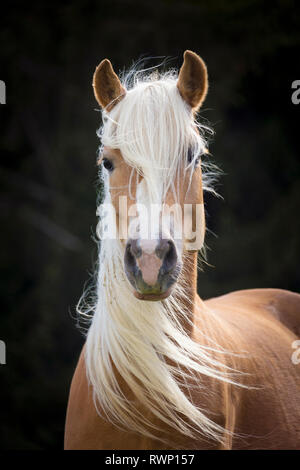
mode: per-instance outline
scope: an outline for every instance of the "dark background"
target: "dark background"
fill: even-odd
[[[131,0],[86,2],[77,0],[54,5],[10,2],[0,21],[0,79],[7,83],[7,105],[0,105],[1,259],[1,294],[0,337],[7,345],[7,364],[0,367],[0,448],[5,449],[62,449],[65,412],[69,386],[83,339],[76,325],[75,306],[93,270],[97,252],[94,240],[97,178],[96,153],[99,142],[95,133],[101,121],[91,87],[92,75],[97,64],[105,57],[110,58],[116,70],[129,66],[142,55],[172,57],[171,66],[180,66],[184,49],[190,49],[199,53],[207,63],[211,89],[200,116],[217,131],[210,146],[214,161],[224,172],[218,188],[224,200],[206,196],[207,227],[216,234],[207,236],[209,266],[199,276],[199,293],[204,298],[243,288],[262,287],[277,287],[299,291],[300,275],[299,265],[300,207],[299,181],[300,171],[299,155],[300,107],[291,103],[291,82],[299,78],[300,19],[296,1],[136,1]]]

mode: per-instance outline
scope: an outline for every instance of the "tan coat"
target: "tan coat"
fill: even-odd
[[[239,351],[233,346],[234,353],[247,350],[248,358],[239,357],[235,359],[237,368],[249,374],[242,381],[255,387],[250,389],[227,385],[206,379],[206,386],[210,393],[199,391],[197,400],[213,419],[233,432],[233,437],[228,436],[225,448],[232,449],[300,449],[300,365],[292,362],[293,349],[292,344],[300,335],[300,295],[287,291],[275,289],[257,289],[240,291],[209,300],[204,303],[217,314],[218,331],[214,333],[217,340],[228,349],[233,337],[235,346],[237,338],[241,338],[242,343]],[[163,449],[167,447],[158,441],[152,440],[120,430],[102,419],[97,413],[93,403],[91,391],[88,386],[85,372],[84,355],[82,351],[72,383],[66,420],[65,449]],[[192,442],[182,436],[171,435],[173,444],[170,448],[198,449],[221,448],[225,447],[205,439]],[[208,317],[196,319],[209,331],[216,324],[207,324]],[[201,310],[202,302],[198,297],[197,302]]]

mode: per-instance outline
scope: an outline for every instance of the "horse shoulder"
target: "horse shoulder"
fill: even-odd
[[[235,292],[206,301],[206,306],[214,312],[226,328],[220,334],[220,341],[224,341],[224,331],[228,337],[226,345],[230,345],[230,330],[234,340],[237,336],[240,347],[240,351],[234,351],[241,354],[238,364],[241,370],[248,371],[244,383],[251,387],[242,389],[234,388],[235,418],[235,432],[245,436],[243,439],[234,438],[233,448],[245,448],[254,449],[265,448],[272,449],[299,448],[300,436],[300,367],[292,362],[293,344],[299,333],[300,320],[300,295],[287,291],[276,289],[254,289]]]
[[[109,441],[110,437],[110,432],[105,421],[98,415],[94,403],[92,389],[88,382],[85,363],[85,346],[83,346],[73,377],[70,389],[66,418],[64,446],[65,450],[82,450],[105,449],[103,446],[103,434]],[[113,442],[113,435],[110,440]]]
[[[286,290],[268,288],[266,289],[250,289],[237,291],[218,297],[210,299],[206,302],[208,306],[221,308],[231,306],[236,310],[236,307],[253,309],[260,314],[275,319],[294,333],[295,335],[300,336],[300,294]]]
[[[89,418],[91,414],[92,404],[91,395],[88,384],[86,375],[84,355],[84,347],[83,347],[72,379],[69,396],[67,410],[65,428],[65,434],[64,447],[66,450],[81,449],[86,449],[90,448],[88,426],[87,426]]]
[[[190,437],[180,435],[172,433],[172,429],[165,429],[172,437],[172,444],[167,444],[162,441],[121,429],[99,415],[94,404],[92,390],[87,381],[84,353],[85,346],[83,347],[71,384],[66,417],[64,446],[65,450],[141,450],[145,449],[150,450],[187,449],[204,449],[208,448],[212,449],[219,448],[219,444],[203,438],[191,441]],[[160,421],[154,418],[148,410],[144,410],[144,412],[162,432],[164,426]],[[225,424],[221,415],[219,424]],[[162,437],[165,437],[165,432],[162,433]]]
[[[129,431],[118,428],[99,414],[95,406],[92,389],[88,382],[85,363],[85,345],[80,355],[78,363],[71,384],[66,417],[64,446],[65,450],[112,450],[116,449],[120,450],[157,449],[165,449],[166,447],[160,442]]]

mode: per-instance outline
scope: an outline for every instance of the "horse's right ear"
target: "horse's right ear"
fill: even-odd
[[[114,71],[111,63],[108,59],[104,59],[97,67],[94,74],[93,79],[93,86],[94,92],[96,99],[102,108],[106,108],[109,112],[124,96],[126,92],[125,88],[122,85],[118,77]]]
[[[179,73],[177,85],[179,91],[183,99],[195,110],[196,110],[200,107],[206,96],[208,87],[208,82],[207,71],[204,61],[195,53],[186,49],[184,56],[184,61]]]

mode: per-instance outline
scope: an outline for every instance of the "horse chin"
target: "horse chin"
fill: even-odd
[[[171,293],[172,289],[172,287],[170,287],[166,292],[159,294],[150,294],[144,293],[144,294],[137,291],[134,291],[134,295],[137,299],[141,300],[150,301],[160,301],[167,298]]]

